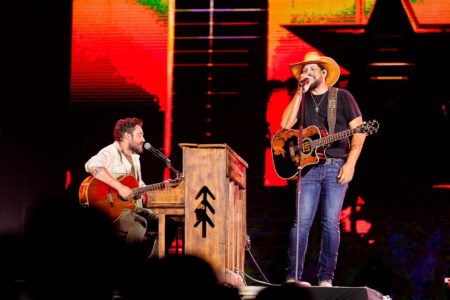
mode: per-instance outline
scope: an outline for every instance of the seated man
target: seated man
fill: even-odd
[[[98,208],[106,208],[106,213],[109,214],[115,226],[118,231],[126,234],[126,244],[130,250],[144,251],[146,256],[152,256],[155,249],[155,239],[148,236],[156,237],[158,222],[158,217],[149,209],[143,208],[142,199],[135,200],[137,195],[133,194],[132,188],[145,186],[141,174],[140,158],[139,154],[143,152],[143,147],[145,140],[143,130],[143,120],[136,118],[126,118],[117,121],[114,130],[114,142],[100,150],[97,154],[89,159],[85,165],[85,169],[97,180],[111,187],[118,192],[117,200],[120,196],[124,201],[118,200],[113,204],[111,196],[104,195],[103,203],[98,205]],[[174,222],[167,222],[167,245],[170,245],[176,233],[176,227]],[[118,215],[111,216],[113,212]],[[96,207],[90,204],[89,207]],[[125,181],[124,176],[128,176]],[[136,185],[130,184],[130,181]],[[110,206],[108,202],[112,202]],[[149,236],[148,232],[152,232]]]

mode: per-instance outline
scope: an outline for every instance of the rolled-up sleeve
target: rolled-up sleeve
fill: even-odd
[[[113,163],[114,157],[114,153],[112,147],[109,146],[99,151],[96,155],[92,157],[86,162],[85,167],[86,172],[90,172],[89,171],[90,168],[101,167],[109,168],[109,166]]]

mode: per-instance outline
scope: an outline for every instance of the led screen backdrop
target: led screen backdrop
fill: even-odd
[[[315,51],[327,56],[326,50],[319,51],[288,30],[286,26],[332,25],[338,28],[341,24],[347,30],[353,28],[363,28],[368,24],[377,0],[268,0],[268,42],[267,65],[267,77],[269,81],[282,83],[292,77],[289,67],[290,63],[301,61],[308,51]],[[450,21],[450,0],[402,0],[402,4],[415,31],[419,33],[436,32],[449,29]],[[288,93],[286,88],[273,88],[271,92],[268,103],[266,120],[269,125],[270,139],[280,127],[281,115],[284,109],[289,102],[291,97]],[[287,185],[286,181],[279,178],[276,174],[273,167],[270,149],[266,149],[265,186],[282,186]],[[347,70],[341,68],[341,74],[349,74]]]
[[[165,111],[171,92],[171,58],[171,24],[169,16],[170,0],[73,0],[72,53],[71,78],[71,104],[107,103],[124,104],[128,102],[138,102],[157,101],[161,109]]]
[[[303,41],[285,28],[284,26],[292,25],[364,25],[368,23],[369,17],[376,0],[303,0],[285,1],[269,0],[268,65],[268,80],[274,79],[285,80],[291,76],[289,68],[286,67],[291,63],[302,60],[305,53],[309,51],[317,51]]]
[[[402,0],[402,3],[408,16],[409,20],[413,27],[416,32],[438,32],[445,28],[448,30],[450,25],[450,0]]]

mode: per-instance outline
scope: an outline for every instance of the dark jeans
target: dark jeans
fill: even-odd
[[[290,235],[290,243],[288,253],[288,265],[286,278],[297,280],[301,279],[310,230],[320,203],[321,201],[321,223],[322,231],[318,278],[319,281],[332,281],[337,263],[337,259],[340,240],[340,215],[348,184],[343,185],[339,184],[337,177],[340,169],[345,161],[341,159],[328,159],[326,163],[318,165],[308,172],[302,179],[301,191],[297,191],[297,212],[299,215],[299,222],[298,227],[295,219]]]

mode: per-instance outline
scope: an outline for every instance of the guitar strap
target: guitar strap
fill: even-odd
[[[328,110],[327,117],[328,127],[328,131],[330,135],[334,133],[335,126],[336,122],[336,116],[337,96],[338,88],[332,87],[331,86],[329,90],[328,101]]]

